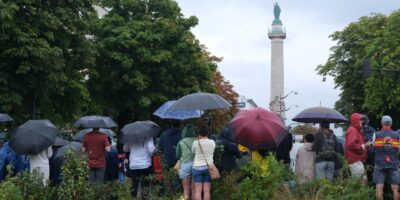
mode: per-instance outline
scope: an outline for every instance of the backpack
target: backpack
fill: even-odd
[[[318,154],[319,158],[324,159],[330,160],[334,159],[336,155],[336,151],[337,141],[336,137],[333,133],[329,134],[331,135],[323,134],[324,138],[324,141],[321,152]]]

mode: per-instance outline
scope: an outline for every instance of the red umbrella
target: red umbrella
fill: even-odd
[[[232,135],[234,140],[238,143],[250,149],[250,150],[271,149],[277,148],[277,147],[283,139],[288,133],[288,132],[282,120],[278,116],[277,114],[262,108],[256,108],[258,109],[243,110],[238,113],[230,122],[229,126],[232,130],[233,134]]]

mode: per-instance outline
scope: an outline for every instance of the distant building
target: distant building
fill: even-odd
[[[241,96],[240,98],[239,96],[239,107],[241,110],[244,109],[258,108],[258,106],[253,99],[247,98],[245,96]]]

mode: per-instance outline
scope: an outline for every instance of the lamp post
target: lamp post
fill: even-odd
[[[292,106],[287,109],[286,109],[284,100],[291,94],[297,95],[298,93],[299,92],[295,91],[292,90],[284,96],[276,96],[275,99],[270,102],[269,107],[270,105],[270,110],[275,112],[279,114],[279,116],[283,119],[281,120],[285,120],[286,118],[284,115],[285,112],[289,110],[293,107],[299,107],[296,105]]]

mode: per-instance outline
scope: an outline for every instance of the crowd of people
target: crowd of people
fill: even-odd
[[[399,196],[398,191],[398,185],[400,184],[399,165],[399,133],[392,130],[392,126],[393,122],[391,116],[383,116],[381,120],[381,128],[378,132],[370,126],[368,116],[357,113],[353,113],[350,118],[350,125],[345,134],[345,141],[343,146],[330,128],[328,122],[320,124],[320,130],[316,135],[308,134],[304,136],[304,142],[297,152],[296,159],[295,171],[297,183],[302,184],[317,179],[327,179],[333,182],[334,178],[339,176],[338,171],[344,166],[340,159],[342,154],[349,165],[350,176],[357,178],[365,185],[372,182],[376,187],[376,199],[383,200],[383,189],[385,184],[390,185],[393,193],[393,198],[397,200]]]
[[[268,148],[252,152],[234,142],[229,129],[223,129],[218,137],[214,135],[209,135],[209,127],[203,123],[182,125],[180,121],[171,121],[170,128],[166,129],[161,133],[159,138],[146,137],[122,146],[118,150],[117,145],[112,145],[112,139],[95,127],[83,137],[81,152],[87,156],[87,162],[89,170],[89,184],[99,184],[105,181],[116,181],[123,182],[126,176],[132,180],[132,195],[137,196],[139,191],[151,190],[149,175],[160,172],[165,173],[171,170],[176,170],[178,175],[173,181],[174,190],[179,192],[182,187],[182,198],[187,199],[210,199],[212,177],[210,173],[210,166],[214,165],[216,149],[218,145],[223,148],[222,155],[218,163],[215,163],[219,171],[229,172],[238,168],[239,159],[247,158],[254,161],[261,160],[271,153],[290,168],[290,154],[293,144],[293,136],[289,133],[275,149]],[[349,127],[346,132],[344,143],[333,133],[328,122],[321,122],[318,133],[304,135],[302,146],[298,149],[295,161],[295,172],[297,184],[303,184],[316,179],[326,179],[333,181],[337,177],[344,164],[340,158],[342,154],[348,163],[350,176],[360,179],[363,184],[374,183],[376,187],[376,199],[383,200],[383,189],[385,184],[390,184],[394,199],[398,199],[398,187],[400,183],[398,151],[399,143],[399,134],[391,129],[393,121],[390,116],[383,116],[381,120],[382,128],[378,131],[369,126],[368,116],[355,113],[351,115]],[[7,141],[2,146],[0,152],[0,180],[4,179],[8,173],[16,174],[23,171],[38,172],[42,175],[44,184],[57,185],[62,181],[60,177],[61,167],[55,167],[53,159],[60,146],[52,146],[35,155],[18,155],[9,146]],[[12,171],[7,171],[7,165],[13,165]],[[158,164],[155,155],[161,158]]]

